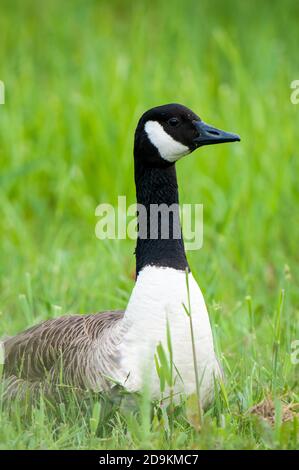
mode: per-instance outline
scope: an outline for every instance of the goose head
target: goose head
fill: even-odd
[[[141,160],[143,165],[154,167],[165,167],[173,164],[184,156],[190,154],[199,147],[203,146],[228,142],[240,141],[240,137],[236,134],[224,131],[207,124],[196,114],[191,110],[184,106],[179,104],[167,104],[150,109],[143,114],[136,128],[134,149],[135,159]]]

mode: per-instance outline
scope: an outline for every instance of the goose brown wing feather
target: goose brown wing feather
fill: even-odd
[[[105,387],[105,380],[104,376],[116,367],[118,362],[116,351],[118,336],[115,332],[115,327],[124,315],[124,311],[106,311],[106,312],[89,315],[69,315],[45,321],[40,324],[30,328],[19,334],[4,341],[5,358],[4,369],[4,376],[7,380],[11,377],[16,377],[16,382],[21,380],[29,383],[50,381],[57,382],[63,372],[63,382],[69,385],[86,388],[99,388],[99,384]]]

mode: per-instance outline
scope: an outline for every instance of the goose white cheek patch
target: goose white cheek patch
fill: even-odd
[[[145,125],[145,130],[151,143],[157,148],[162,158],[170,162],[174,162],[191,152],[188,147],[177,141],[165,131],[162,125],[156,121],[147,121]]]

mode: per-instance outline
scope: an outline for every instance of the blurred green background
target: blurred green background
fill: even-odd
[[[295,1],[174,0],[108,1],[83,0],[65,1],[1,1],[0,28],[0,78],[6,86],[6,104],[0,107],[0,163],[1,247],[0,256],[1,334],[12,334],[40,320],[69,312],[89,312],[125,306],[133,286],[134,242],[119,240],[98,241],[95,235],[95,207],[102,202],[116,204],[118,195],[127,195],[129,204],[135,201],[132,151],[134,130],[139,116],[149,107],[170,102],[186,104],[210,124],[241,134],[241,144],[203,148],[177,165],[181,203],[195,202],[204,204],[204,245],[201,250],[189,253],[189,261],[207,300],[219,347],[230,365],[245,374],[254,366],[250,358],[250,321],[246,296],[251,296],[259,366],[271,364],[275,311],[281,289],[285,289],[285,302],[281,325],[282,368],[286,371],[281,383],[296,383],[294,366],[289,364],[290,343],[299,338],[298,241],[299,168],[298,148],[299,105],[290,104],[291,82],[299,77],[298,35],[299,3]]]

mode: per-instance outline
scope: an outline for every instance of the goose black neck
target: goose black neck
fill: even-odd
[[[138,207],[138,235],[136,249],[136,276],[146,266],[170,267],[179,270],[184,270],[189,267],[186,257],[181,227],[179,217],[179,203],[178,190],[175,166],[174,164],[158,167],[152,167],[141,164],[135,159],[135,176],[136,192]]]

